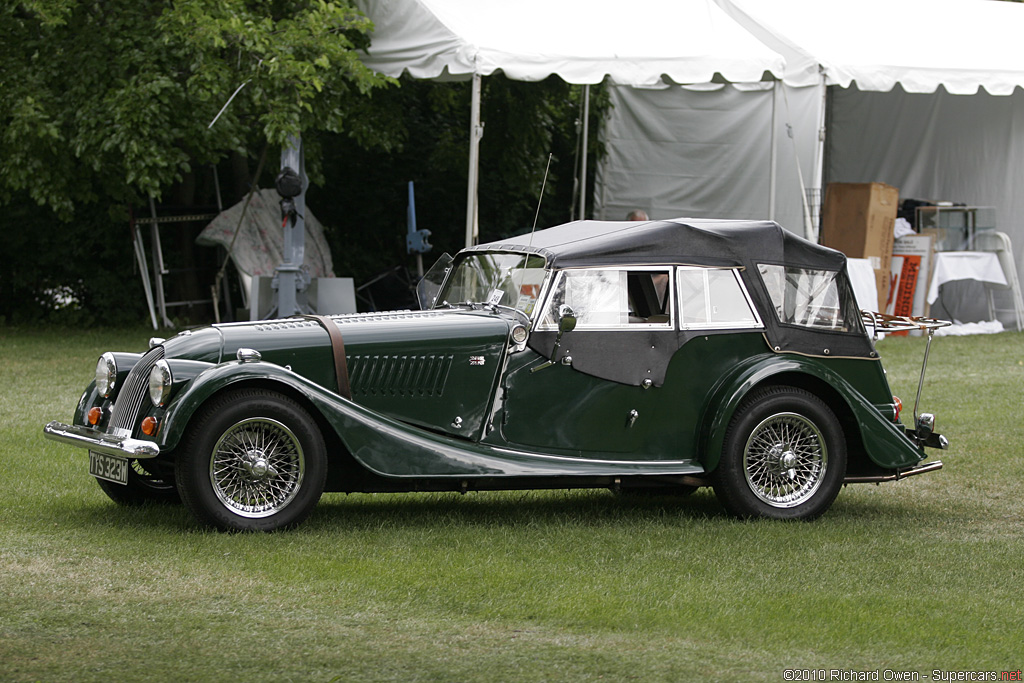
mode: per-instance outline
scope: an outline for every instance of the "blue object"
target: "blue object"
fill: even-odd
[[[432,231],[424,229],[417,230],[416,225],[416,218],[414,192],[414,184],[411,180],[408,184],[408,196],[407,219],[408,232],[407,235],[407,253],[416,253],[420,254],[429,252],[433,247],[428,241]]]

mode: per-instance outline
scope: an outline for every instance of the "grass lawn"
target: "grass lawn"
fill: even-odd
[[[182,507],[119,508],[106,498],[88,474],[85,452],[43,439],[41,425],[52,419],[68,420],[102,350],[144,350],[148,331],[39,331],[0,328],[0,681],[421,681],[658,680],[784,681],[786,669],[861,671],[919,673],[1018,670],[1024,665],[1024,425],[1024,334],[935,339],[921,408],[936,413],[938,430],[951,439],[943,470],[892,484],[847,486],[827,515],[812,523],[740,522],[725,516],[709,490],[685,499],[624,500],[605,491],[394,495],[326,495],[311,519],[296,531],[268,535],[222,534],[200,529]],[[893,388],[911,413],[925,341],[900,337],[878,343]]]

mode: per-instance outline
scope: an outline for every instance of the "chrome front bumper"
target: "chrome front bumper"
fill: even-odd
[[[50,439],[102,453],[115,456],[139,459],[153,458],[160,454],[160,448],[156,443],[127,437],[104,433],[92,428],[74,425],[68,425],[53,421],[44,426],[44,436]]]

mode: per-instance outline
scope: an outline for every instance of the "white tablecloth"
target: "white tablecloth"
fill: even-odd
[[[932,304],[938,299],[939,287],[946,282],[958,280],[975,280],[1005,286],[1007,282],[997,256],[994,252],[971,251],[954,251],[935,253],[935,261],[927,298],[928,303]]]
[[[847,265],[848,274],[858,307],[863,310],[874,311],[878,309],[877,285],[871,263],[869,259],[855,258],[847,258]]]

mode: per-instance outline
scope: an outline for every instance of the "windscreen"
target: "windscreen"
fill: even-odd
[[[518,309],[528,316],[532,316],[546,276],[545,259],[539,256],[493,252],[468,253],[457,262],[453,272],[446,282],[436,301],[435,307],[462,304],[480,304],[495,305]]]

